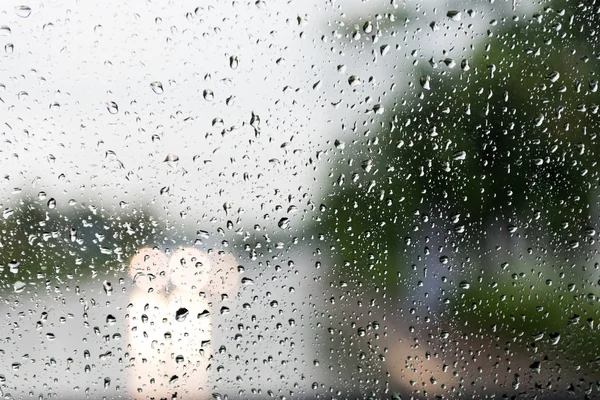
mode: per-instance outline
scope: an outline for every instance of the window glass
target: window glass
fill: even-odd
[[[598,254],[600,156],[598,106],[600,4],[595,1],[454,1],[340,0],[160,1],[4,0],[0,6],[0,315],[0,392],[4,398],[289,399],[526,398],[597,398],[600,385],[598,326],[600,272]]]

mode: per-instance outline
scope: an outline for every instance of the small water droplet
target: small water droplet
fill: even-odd
[[[3,26],[0,26],[0,36],[10,36],[11,34],[11,28],[5,25],[1,25]]]
[[[230,59],[230,68],[234,70],[238,68],[239,62],[238,57],[236,56],[231,56]]]
[[[19,271],[20,262],[16,260],[13,260],[8,264],[10,272],[14,274],[17,274]]]
[[[6,44],[4,48],[6,54],[13,54],[14,50],[14,45],[11,43],[7,44]]]
[[[279,228],[284,229],[288,229],[290,225],[290,221],[289,218],[284,217],[280,219],[278,223]]]
[[[26,285],[25,283],[21,281],[18,281],[13,284],[13,289],[15,293],[20,293],[25,289]]]
[[[164,91],[162,84],[160,81],[155,81],[150,84],[150,85],[155,94],[162,94]]]
[[[203,96],[205,100],[210,101],[211,101],[214,99],[214,95],[213,91],[209,89],[205,89],[203,92]]]
[[[176,321],[181,322],[185,320],[189,314],[189,312],[187,308],[183,308],[183,307],[178,309],[175,316],[176,320]]]
[[[107,110],[108,110],[110,114],[117,114],[119,110],[117,103],[114,102],[114,101],[110,101],[106,103]]]
[[[461,62],[461,68],[463,71],[467,71],[470,70],[470,66],[468,61],[467,59],[463,59]]]
[[[179,160],[179,158],[176,154],[170,153],[166,156],[166,157],[164,161],[166,163],[172,168],[176,168],[178,164]]]
[[[541,126],[545,118],[543,114],[541,114],[537,117],[536,118],[534,122],[534,125],[537,127]]]
[[[53,198],[52,198],[48,200],[47,205],[48,209],[52,209],[51,210],[56,208],[56,200]]]
[[[456,151],[453,156],[453,160],[458,161],[467,159],[466,158],[466,152],[464,151]]]
[[[110,282],[106,281],[104,281],[103,284],[103,288],[105,293],[109,296],[112,294],[113,290],[112,284]]]
[[[424,90],[431,90],[431,88],[430,83],[431,79],[429,75],[428,75],[420,78],[420,84]]]
[[[212,126],[217,128],[221,128],[224,126],[224,122],[222,118],[218,117],[217,117],[212,120]]]
[[[460,11],[452,10],[447,12],[447,17],[454,21],[460,21],[462,15]]]
[[[356,75],[352,75],[348,78],[348,82],[350,86],[357,86],[361,84],[362,83],[359,77],[355,76]]]
[[[560,73],[556,71],[555,71],[547,75],[547,79],[554,83],[555,82],[560,78]]]
[[[252,279],[245,277],[243,279],[242,277],[241,283],[244,285],[251,285],[255,282]]]

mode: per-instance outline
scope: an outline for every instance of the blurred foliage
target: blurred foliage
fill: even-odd
[[[574,315],[596,320],[598,290],[593,278],[597,226],[600,138],[598,75],[600,68],[600,47],[597,36],[600,16],[594,2],[558,2],[529,15],[490,21],[486,37],[475,42],[473,51],[465,60],[442,60],[415,67],[409,93],[398,94],[382,115],[374,117],[375,133],[340,152],[347,158],[355,158],[354,169],[343,173],[357,179],[336,178],[324,225],[341,262],[333,269],[342,278],[371,283],[371,290],[386,289],[387,293],[419,303],[427,300],[419,287],[425,270],[437,280],[432,295],[448,321],[456,320],[491,331],[496,324],[499,334],[510,340],[518,336],[525,347],[535,333],[571,330],[569,354],[579,360],[589,358],[590,344],[596,350],[597,331],[572,324]],[[527,275],[497,265],[528,253],[520,267]],[[443,305],[439,290],[452,300],[453,307]],[[460,280],[472,281],[467,291],[457,288]],[[441,49],[419,49],[421,53],[441,54]],[[507,246],[496,260],[488,254]],[[406,87],[406,76],[401,76],[397,86]],[[454,277],[452,282],[443,284],[442,276]],[[578,282],[576,294],[567,283]]]
[[[157,224],[148,212],[135,209],[117,214],[106,210],[95,208],[73,207],[72,212],[48,208],[46,202],[26,198],[4,211],[4,217],[0,222],[0,277],[3,290],[13,290],[16,282],[39,285],[43,282],[53,285],[71,280],[77,283],[88,280],[97,275],[125,273],[129,259],[137,248],[151,244],[158,234]]]

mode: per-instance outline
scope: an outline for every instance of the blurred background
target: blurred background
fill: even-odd
[[[0,390],[5,398],[211,398],[350,399],[441,398],[596,398],[600,389],[598,311],[600,276],[598,260],[598,93],[600,5],[593,1],[479,1],[475,2],[325,1],[103,2],[101,6],[84,1],[9,1],[0,4],[0,52],[1,165],[0,274],[3,321],[0,328]],[[146,285],[130,272],[135,255],[151,247],[158,258],[147,258]],[[195,257],[177,263],[182,247],[202,257],[223,257],[228,263],[200,265]],[[169,278],[180,270],[192,270],[188,280]],[[138,346],[139,338],[150,338],[149,350]],[[201,285],[207,274],[220,284]]]

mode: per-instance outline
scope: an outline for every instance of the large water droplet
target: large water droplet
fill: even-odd
[[[20,5],[15,7],[15,11],[18,16],[22,18],[26,18],[30,16],[31,12],[31,8],[29,6],[25,5]]]

